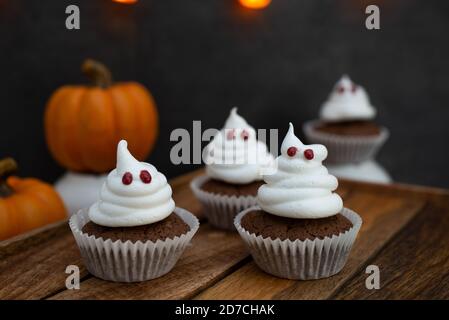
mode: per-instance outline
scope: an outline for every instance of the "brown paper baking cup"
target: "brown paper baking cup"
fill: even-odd
[[[256,205],[256,197],[252,196],[232,196],[216,194],[204,191],[200,187],[211,178],[204,175],[192,180],[190,185],[192,190],[196,197],[201,203],[204,209],[204,213],[210,224],[218,228],[231,231],[235,231],[234,220],[235,216],[240,212],[245,209]]]
[[[106,280],[118,282],[138,282],[153,279],[161,276],[169,272],[174,266],[199,228],[199,221],[193,214],[181,208],[175,208],[174,213],[178,215],[183,221],[189,225],[190,231],[178,237],[171,239],[144,242],[138,241],[134,243],[130,241],[124,242],[120,240],[113,241],[109,239],[97,238],[82,232],[83,226],[89,222],[88,211],[84,208],[70,218],[69,223],[81,253],[84,262],[89,272],[99,278]]]
[[[362,223],[361,217],[352,210],[345,208],[340,213],[350,220],[353,225],[351,229],[343,233],[322,239],[317,238],[313,240],[307,239],[303,241],[299,240],[292,241],[288,239],[284,240],[268,238],[251,234],[241,226],[241,219],[247,213],[254,210],[262,210],[257,205],[238,214],[235,219],[235,225],[239,233],[246,244],[256,264],[264,271],[277,277],[298,280],[304,280],[324,278],[334,275],[341,271],[345,264]]]
[[[315,129],[319,121],[307,121],[303,126],[304,133],[308,141],[313,144],[315,143],[325,145],[328,150],[328,155],[326,162],[335,164],[348,163],[358,163],[373,159],[378,151],[389,137],[389,131],[383,126],[379,135],[373,136],[345,136],[334,134],[321,132]]]

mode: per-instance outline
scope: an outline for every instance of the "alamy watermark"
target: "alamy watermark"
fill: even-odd
[[[253,129],[249,128],[233,129],[224,129],[220,130],[213,128],[208,128],[203,131],[201,121],[193,121],[191,132],[184,128],[178,128],[173,130],[170,135],[170,141],[176,143],[171,147],[170,154],[170,159],[173,164],[223,164],[227,165],[238,164],[258,164],[268,151],[274,156],[278,155],[279,133],[278,129],[258,129],[257,132]]]
[[[80,288],[80,271],[78,266],[76,265],[68,265],[66,268],[65,273],[70,275],[66,278],[65,284],[67,289],[70,290],[79,290]]]
[[[80,30],[80,8],[76,5],[71,4],[66,7],[65,12],[67,15],[65,22],[66,29],[71,30]],[[365,27],[369,30],[380,30],[380,8],[376,5],[368,5],[365,9],[365,14],[369,15],[365,20]]]
[[[76,5],[70,5],[66,7],[65,13],[69,15],[66,18],[65,24],[67,29],[70,30],[74,29],[79,30],[80,28],[80,10],[78,6]]]
[[[378,266],[376,265],[368,265],[366,268],[365,273],[370,275],[366,278],[365,283],[365,287],[369,290],[374,290],[372,289],[379,290],[380,288],[380,270]]]
[[[366,7],[365,12],[368,16],[365,21],[365,25],[368,30],[379,30],[380,28],[380,10],[378,6],[374,5],[370,5]]]

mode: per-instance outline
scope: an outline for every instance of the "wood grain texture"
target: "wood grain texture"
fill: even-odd
[[[104,281],[92,277],[84,267],[77,247],[67,224],[59,224],[18,237],[0,245],[0,299],[186,299],[190,298],[205,299],[354,299],[449,298],[449,232],[449,190],[403,185],[380,185],[342,180],[338,192],[343,196],[345,205],[359,213],[364,222],[347,264],[339,274],[327,279],[312,281],[296,281],[276,278],[261,271],[250,258],[238,234],[224,232],[211,228],[204,220],[192,243],[173,270],[163,277],[147,282],[131,284],[121,284]],[[198,170],[170,181],[173,191],[173,196],[178,206],[186,208],[203,220],[201,206],[190,190],[189,183],[193,177],[203,174],[204,170]],[[65,290],[65,267],[70,264],[80,265],[82,281],[80,291]],[[378,264],[381,270],[381,290],[369,291],[365,288],[365,267],[369,264]]]
[[[65,272],[67,266],[72,264],[80,266],[80,276],[85,277],[87,273],[83,266],[79,252],[74,239],[67,225],[57,238],[49,238],[45,241],[35,244],[29,243],[28,248],[0,260],[0,299],[40,299],[45,297],[65,288],[65,280],[68,275]]]
[[[65,290],[65,280],[68,275],[65,272],[66,267],[71,264],[79,266],[82,280],[90,277],[82,262],[78,248],[66,222],[59,222],[53,225],[41,228],[0,243],[0,299],[40,299],[56,293]],[[192,177],[202,172],[196,171],[169,181],[173,189],[173,196],[178,206],[189,209],[201,219],[200,205],[192,195],[188,184]]]
[[[145,282],[128,284],[124,283],[116,283],[105,281],[92,277],[82,282],[80,290],[67,290],[55,295],[50,299],[184,299],[189,298],[233,271],[248,255],[246,250],[238,234],[216,230],[205,224],[193,239],[192,244],[171,272],[160,278]]]
[[[19,246],[26,247],[26,243],[29,241],[33,242],[40,241],[45,241],[46,238],[50,237],[54,237],[58,234],[61,229],[60,227],[63,226],[62,230],[66,227],[68,219],[58,221],[29,231],[15,236],[6,240],[0,241],[0,247],[4,250],[7,246],[9,249],[14,251],[19,250]],[[6,252],[2,251],[2,255]]]
[[[387,184],[357,181],[345,179],[339,179],[339,183],[341,187],[350,187],[359,192],[364,192],[375,193],[381,196],[385,195],[392,196],[396,196],[408,198],[409,197],[418,198],[424,200],[440,201],[443,197],[449,197],[449,190],[440,188],[425,186],[415,185],[400,183]]]
[[[449,231],[449,197],[444,196],[444,201],[438,202],[433,201],[428,204],[413,221],[390,243],[384,249],[381,254],[368,263],[379,266],[380,272],[380,282],[381,288],[377,290],[367,290],[365,284],[366,274],[361,273],[349,281],[334,298],[341,299],[449,299]]]
[[[200,221],[203,220],[204,216],[202,212],[202,208],[200,203],[194,196],[191,190],[189,184],[183,186],[179,186],[173,189],[173,199],[177,207],[185,208],[194,214]]]
[[[67,225],[67,221],[60,221],[54,224],[45,226],[41,228],[33,230],[28,232],[0,242],[0,261],[6,258],[7,256],[17,254],[17,253],[27,249],[31,246],[37,245],[48,240],[57,238],[61,235],[67,233],[68,230]]]
[[[219,282],[196,297],[198,299],[325,299],[330,297],[333,293],[337,292],[347,279],[355,275],[369,258],[373,256],[403,227],[415,216],[424,205],[424,201],[387,196],[379,197],[376,193],[358,192],[353,190],[345,201],[345,206],[354,210],[359,213],[363,220],[363,224],[346,265],[340,273],[330,278],[312,281],[298,281],[278,279],[259,270],[253,262],[238,270],[231,275]]]

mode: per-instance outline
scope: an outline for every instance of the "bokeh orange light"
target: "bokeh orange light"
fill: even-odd
[[[262,9],[268,6],[271,2],[271,0],[239,0],[240,4],[245,7],[252,9]]]
[[[139,0],[113,0],[114,2],[128,4],[133,4],[137,2]]]

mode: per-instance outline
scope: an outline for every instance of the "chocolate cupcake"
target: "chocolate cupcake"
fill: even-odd
[[[334,87],[327,101],[322,105],[320,113],[320,120],[306,122],[303,129],[308,140],[313,143],[319,143],[325,145],[329,151],[329,158],[326,160],[330,163],[357,163],[372,159],[388,137],[389,133],[387,129],[373,122],[376,114],[375,108],[371,105],[368,95],[363,87],[355,84],[345,74]]]
[[[206,148],[205,152],[206,174],[195,179],[191,183],[191,187],[194,193],[203,205],[205,215],[211,224],[219,228],[230,230],[235,230],[233,221],[237,213],[256,204],[255,198],[258,189],[262,184],[262,175],[273,170],[274,159],[263,142],[257,141],[255,129],[248,124],[242,117],[237,114],[237,108],[233,108],[222,130],[216,134],[212,141]]]
[[[126,141],[122,140],[118,145],[117,152],[117,168],[110,172],[106,181],[101,189],[100,200],[92,205],[89,209],[83,209],[71,217],[69,223],[81,252],[82,257],[87,268],[91,274],[102,279],[120,282],[130,282],[143,281],[162,276],[172,269],[199,227],[198,219],[188,211],[176,207],[172,197],[172,190],[163,174],[150,164],[137,161],[128,151]]]
[[[291,125],[281,147],[281,155],[276,159],[278,168],[276,174],[264,176],[265,184],[258,190],[257,201],[258,205],[247,209],[238,214],[235,219],[235,226],[248,247],[257,265],[266,272],[282,278],[307,280],[329,277],[339,272],[345,264],[362,222],[360,216],[351,210],[343,207],[343,202],[339,195],[333,192],[338,186],[338,180],[328,172],[321,162],[327,157],[327,149],[321,145],[304,145],[294,134],[293,124]]]

